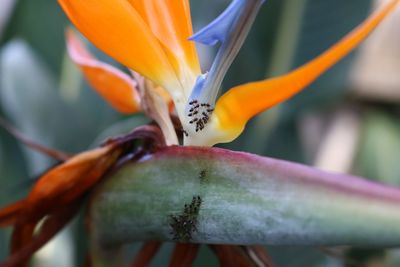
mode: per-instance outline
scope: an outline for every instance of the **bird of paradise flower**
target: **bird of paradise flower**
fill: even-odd
[[[288,99],[305,88],[338,61],[344,57],[362,41],[397,4],[397,1],[392,1],[324,53],[300,67],[284,75],[270,79],[245,84],[234,87],[217,99],[223,78],[243,43],[259,10],[265,1],[259,0],[234,0],[226,10],[216,19],[197,33],[192,35],[189,5],[187,1],[127,1],[123,0],[113,1],[61,1],[60,3],[72,22],[93,44],[124,65],[165,89],[172,100],[185,133],[184,140],[185,145],[211,146],[217,143],[230,142],[240,135],[248,121],[257,114]],[[128,111],[121,101],[131,100],[132,112],[136,111],[135,107],[140,105],[140,100],[130,79],[116,70],[110,71],[103,67],[97,70],[82,58],[78,58],[77,53],[71,53],[72,59],[81,66],[92,85],[116,108],[123,111]],[[194,42],[210,45],[219,45],[218,51],[210,70],[202,75]],[[108,90],[96,81],[96,75],[105,75],[109,78]],[[174,133],[164,129],[170,143],[177,143]],[[70,52],[74,46],[70,37]],[[148,90],[150,94],[155,94],[154,90]],[[135,96],[125,98],[129,93]],[[119,84],[111,80],[119,79]],[[121,84],[125,84],[125,88],[121,89]]]
[[[193,36],[190,15],[189,1],[185,0],[58,0],[63,9],[76,28],[96,46],[131,70],[131,76],[107,64],[100,62],[89,53],[70,29],[67,33],[68,51],[73,61],[80,66],[87,80],[114,108],[124,113],[144,112],[156,121],[163,134],[162,139],[153,126],[145,126],[124,137],[109,140],[102,147],[73,156],[41,177],[34,186],[27,198],[10,205],[0,211],[0,227],[14,226],[11,249],[11,257],[2,266],[16,266],[23,263],[42,245],[72,218],[85,195],[117,161],[128,154],[134,140],[142,138],[158,141],[155,146],[178,144],[179,140],[175,126],[171,119],[171,113],[179,118],[184,145],[209,146],[219,143],[231,141],[240,135],[249,119],[261,112],[288,99],[305,88],[333,65],[354,49],[399,4],[399,0],[390,1],[327,51],[304,65],[286,74],[271,79],[248,83],[234,87],[218,98],[218,94],[224,77],[249,32],[259,10],[263,6],[264,0],[234,0],[220,16]],[[220,46],[210,71],[202,74],[194,42]],[[35,227],[44,220],[42,231],[35,235]],[[143,156],[143,151],[139,151],[133,157]]]

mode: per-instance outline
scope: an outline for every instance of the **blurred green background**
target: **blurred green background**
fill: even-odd
[[[306,90],[291,100],[253,119],[243,134],[234,142],[222,147],[305,163],[333,171],[353,173],[392,184],[400,184],[400,92],[400,48],[399,11],[367,41],[363,47],[343,60]],[[39,143],[70,153],[81,151],[98,143],[108,136],[127,131],[148,121],[143,115],[123,116],[114,111],[90,89],[75,66],[69,60],[65,52],[64,30],[69,23],[55,0],[0,0],[0,114],[19,129],[23,133]],[[238,84],[284,73],[316,56],[342,37],[364,19],[373,9],[375,2],[364,0],[268,0],[262,9],[244,46],[230,70],[224,82],[225,89]],[[353,266],[352,262],[369,267],[400,266],[398,250],[367,250],[351,248],[337,248],[328,251],[322,248],[274,247],[269,249],[277,267]],[[0,205],[4,205],[24,195],[29,188],[29,180],[36,177],[54,162],[22,145],[4,130],[0,128]],[[80,266],[85,253],[85,239],[82,234],[82,219],[78,219],[52,243],[39,253],[33,262],[34,266]],[[195,31],[209,22],[227,6],[229,0],[191,0],[192,14]],[[216,266],[216,260],[208,248],[203,248],[195,266]],[[166,244],[154,262],[154,266],[165,266],[172,248],[172,244]],[[6,257],[9,231],[0,230],[0,260]],[[214,50],[199,47],[204,70],[209,67]],[[93,47],[93,51],[102,59],[113,62]],[[132,252],[139,246],[133,245]]]

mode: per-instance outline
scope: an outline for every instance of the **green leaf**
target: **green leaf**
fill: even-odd
[[[0,67],[2,71],[0,74],[0,103],[6,115],[17,127],[21,131],[32,139],[42,144],[60,149],[68,148],[68,152],[75,149],[74,145],[79,143],[76,136],[72,135],[73,130],[78,128],[76,121],[76,116],[71,108],[66,105],[58,94],[56,82],[45,66],[35,55],[28,45],[22,41],[13,41],[8,44],[1,50],[0,57]],[[48,158],[30,150],[26,150],[30,163],[31,174],[36,174],[48,166],[49,162]]]
[[[8,20],[9,19],[14,7],[16,1],[14,0],[3,0],[2,3],[2,7],[0,10],[0,40],[4,29],[7,24]]]
[[[302,29],[298,43],[296,54],[293,60],[293,67],[298,66],[310,60],[324,51],[343,37],[360,23],[372,12],[370,0],[356,0],[352,1],[342,0],[328,0],[324,1],[308,0],[302,23]],[[287,114],[291,116],[298,116],[300,111],[311,110],[317,108],[325,110],[327,106],[336,104],[343,100],[348,90],[347,89],[351,86],[348,77],[349,72],[354,54],[353,52],[313,83],[307,89],[284,104],[284,108]]]
[[[27,172],[24,159],[20,149],[15,140],[10,136],[4,130],[0,129],[0,201],[0,207],[4,207],[5,205],[13,202],[26,194],[27,185],[21,183],[27,176]],[[8,241],[11,235],[11,229],[0,230],[0,259],[4,259],[6,257],[8,249]]]
[[[99,188],[92,199],[89,215],[93,242],[101,246],[118,245],[134,241],[153,240],[207,243],[287,245],[352,245],[395,246],[400,244],[400,214],[398,210],[400,202],[400,189],[378,184],[353,176],[326,173],[307,166],[245,153],[213,148],[170,147],[164,149],[135,163],[127,164],[111,176]]]
[[[356,165],[356,169],[359,174],[390,184],[399,185],[400,183],[400,166],[399,162],[400,154],[400,134],[399,119],[397,115],[393,115],[377,110],[372,110],[367,112],[363,127],[362,136],[360,143],[360,151],[359,151]]]
[[[2,39],[0,37],[0,45],[1,45],[15,38],[22,38],[37,51],[40,56],[50,68],[50,71],[54,74],[58,74],[60,70],[64,47],[64,31],[67,24],[67,20],[57,1],[39,0],[34,1],[24,0],[17,0],[13,13],[9,20]],[[3,0],[1,0],[1,10],[3,7]]]

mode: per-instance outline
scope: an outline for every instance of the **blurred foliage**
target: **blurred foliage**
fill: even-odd
[[[36,52],[46,63],[54,74],[57,75],[61,72],[61,62],[63,58],[64,50],[64,30],[67,25],[67,20],[57,2],[58,1],[42,0],[31,1],[29,0],[18,0],[4,35],[1,39],[3,44],[15,38],[21,38],[28,42],[30,45]]]
[[[389,184],[398,185],[400,184],[400,167],[399,163],[400,153],[400,120],[398,114],[394,114],[381,109],[370,109],[366,114],[363,127],[359,153],[356,164],[356,172],[360,175],[381,181]]]
[[[125,132],[148,121],[141,114],[130,117],[119,115],[92,91],[65,55],[64,30],[69,23],[55,0],[18,0],[0,40],[0,115],[6,118],[22,132],[39,143],[72,153],[97,144],[109,136]],[[234,63],[224,83],[224,89],[246,82],[286,72],[312,58],[327,48],[355,26],[370,12],[370,1],[360,0],[269,0],[262,9],[249,37]],[[347,76],[354,54],[345,59],[305,91],[286,103],[254,119],[239,139],[224,146],[236,150],[242,150],[300,162],[306,162],[298,130],[299,118],[306,112],[330,112],[345,100],[349,102],[349,85]],[[356,173],[397,185],[400,181],[398,160],[400,155],[400,136],[398,103],[394,109],[376,109],[376,103],[366,103],[362,117],[363,123],[362,135],[354,168]],[[0,128],[0,205],[16,199],[29,188],[29,179],[34,177],[51,165],[52,161],[21,145],[4,130]],[[315,248],[280,248],[269,248],[278,267],[296,267],[341,266],[340,261],[326,256]],[[192,0],[192,13],[195,29],[199,29],[218,14],[230,1],[226,0],[202,1]],[[195,266],[215,266],[216,261],[208,249],[203,248]],[[4,258],[7,252],[8,231],[0,231],[0,259]],[[154,262],[154,266],[161,266],[171,251],[171,246],[167,244]],[[205,69],[210,62],[213,51],[199,46]],[[82,227],[76,227],[75,231],[83,231]],[[350,99],[358,105],[360,100]],[[76,253],[83,258],[83,251]],[[82,238],[81,232],[74,235]],[[106,57],[94,49],[99,56]],[[284,22],[290,27],[283,27]]]

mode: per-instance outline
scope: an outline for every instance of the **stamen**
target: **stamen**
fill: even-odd
[[[189,110],[188,117],[189,117],[193,118],[189,121],[189,124],[195,124],[195,130],[196,132],[200,131],[204,129],[206,124],[208,123],[214,109],[209,107],[211,107],[211,104],[207,103],[202,103],[197,100],[193,100],[188,103],[191,107]]]

